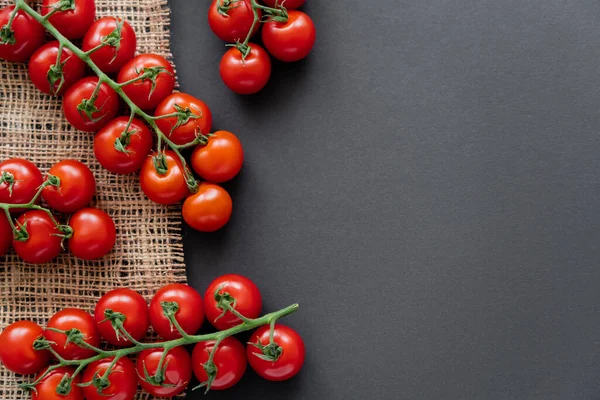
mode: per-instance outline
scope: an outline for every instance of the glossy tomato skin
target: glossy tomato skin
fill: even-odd
[[[243,148],[237,136],[230,132],[226,131],[218,131],[208,137],[208,143],[203,146],[197,146],[194,151],[191,158],[191,162],[193,170],[204,179],[210,182],[219,183],[225,182],[231,180],[238,174],[242,167],[244,158]]]
[[[128,22],[123,21],[120,44],[118,49],[112,46],[106,46],[94,52],[90,56],[91,60],[105,73],[113,73],[118,71],[128,61],[134,56],[137,41],[135,32]],[[85,35],[82,47],[82,51],[88,51],[96,47],[102,43],[103,39],[117,29],[122,20],[114,17],[103,17],[94,22]]]
[[[312,19],[306,14],[300,11],[291,10],[289,13],[289,19],[286,23],[272,21],[265,23],[262,32],[262,37],[264,45],[272,56],[281,61],[288,62],[293,62],[298,61],[304,58],[309,54],[313,47],[316,39],[316,30]]]
[[[257,93],[265,87],[270,78],[271,72],[271,61],[266,51],[260,46],[256,44],[250,44],[251,50],[247,57],[243,60],[241,51],[234,47],[230,48],[223,56],[220,63],[220,74],[223,81],[228,88],[236,93],[245,95]]]
[[[263,4],[269,7],[274,8],[278,5],[283,5],[286,9],[290,10],[294,10],[299,8],[305,4],[306,0],[262,0]]]
[[[4,173],[12,175],[14,182],[12,186],[12,193],[9,183],[0,183],[0,203],[19,204],[26,204],[32,199],[43,182],[43,178],[39,169],[31,162],[27,160],[19,158],[13,158],[0,163],[0,179]],[[18,210],[12,209],[11,212],[17,212],[23,210]]]
[[[24,241],[13,239],[13,246],[18,256],[25,262],[35,264],[41,264],[49,262],[59,255],[62,249],[61,244],[62,238],[58,236],[60,233],[47,213],[40,210],[32,210],[21,215],[17,220],[16,229],[21,232],[23,225],[28,233],[28,238]]]
[[[51,87],[48,77],[48,73],[51,67],[56,65],[59,54],[59,41],[52,41],[39,48],[32,56],[29,62],[28,67],[29,77],[37,88],[41,91],[47,94],[52,94],[61,95],[76,82],[85,76],[85,65],[72,51],[67,48],[63,48],[60,57],[60,63],[62,64],[63,82],[61,87],[59,78]]]
[[[192,373],[191,359],[189,353],[182,347],[175,347],[168,352],[163,365],[167,365],[165,376],[165,383],[169,386],[155,386],[140,378],[140,384],[145,391],[155,396],[164,397],[173,397],[183,392],[191,379]],[[141,377],[145,377],[144,366],[151,377],[156,373],[159,363],[164,351],[163,349],[157,348],[155,349],[149,349],[145,350],[140,353],[136,363],[137,374]]]
[[[99,393],[97,388],[92,385],[83,387],[82,389],[85,399],[90,400],[103,400],[107,399],[116,400],[132,400],[137,392],[138,380],[136,369],[134,364],[128,357],[121,357],[116,363],[108,376],[110,385]],[[82,379],[84,383],[91,382],[95,376],[100,377],[104,375],[114,359],[114,357],[110,357],[93,362],[84,371]]]
[[[140,184],[143,191],[149,199],[157,203],[166,205],[178,203],[189,193],[185,178],[184,168],[178,157],[174,152],[169,150],[164,152],[164,156],[166,160],[167,170],[165,174],[161,174],[155,169],[154,160],[157,156],[156,152],[145,160],[140,173]]]
[[[47,325],[45,336],[47,340],[56,343],[51,346],[59,355],[68,360],[79,360],[88,358],[96,355],[95,351],[77,346],[73,343],[66,344],[67,338],[65,334],[53,331],[47,328],[52,328],[64,331],[72,329],[79,329],[87,343],[93,346],[98,347],[100,343],[99,335],[94,318],[88,313],[80,309],[74,308],[65,308],[52,316]]]
[[[232,6],[234,7],[226,11],[226,15],[220,14],[218,6],[218,0],[213,0],[208,13],[208,19],[209,25],[214,34],[222,40],[229,43],[234,43],[238,41],[243,42],[253,25],[254,16],[250,0],[242,0]],[[252,35],[256,34],[260,27],[260,23],[256,23]],[[259,19],[263,16],[260,8],[257,15]]]
[[[245,349],[240,341],[232,337],[228,337],[221,342],[214,356],[213,361],[218,370],[215,378],[209,390],[223,390],[231,387],[241,380],[244,374],[247,366],[246,354]],[[208,361],[210,354],[214,348],[215,341],[209,341],[207,342],[200,342],[195,345],[192,355],[192,365],[194,374],[200,383],[208,381],[208,376],[202,365]]]
[[[162,56],[155,54],[141,54],[128,61],[121,69],[118,74],[117,83],[123,83],[135,79],[143,73],[144,68],[160,67],[164,69],[155,77],[155,86],[152,91],[152,81],[147,79],[131,83],[122,87],[125,93],[138,107],[144,110],[151,110],[156,108],[161,101],[171,94],[175,86],[175,76],[173,68],[169,62]]]
[[[202,232],[214,232],[226,225],[230,218],[232,213],[232,201],[228,192],[220,186],[212,183],[204,182],[200,184],[196,193],[191,195],[185,200],[182,211],[185,222],[193,228]]]
[[[95,208],[84,208],[72,215],[69,221],[69,225],[74,232],[68,242],[70,252],[78,258],[85,260],[94,260],[102,257],[109,253],[114,246],[116,239],[116,229],[113,219],[105,212]]]
[[[175,328],[171,329],[170,323],[167,317],[164,315],[161,302],[176,302],[180,307],[174,316],[184,331],[189,334],[194,334],[199,330],[203,323],[204,317],[202,302],[202,298],[199,293],[189,286],[182,284],[170,284],[158,290],[151,301],[150,306],[150,321],[155,331],[163,338],[169,340],[180,338],[180,334]]]
[[[12,244],[13,236],[12,228],[7,217],[6,217],[5,213],[1,213],[0,216],[0,256],[5,255],[10,249]]]
[[[75,83],[65,94],[63,100],[63,110],[66,120],[77,129],[86,132],[93,132],[99,130],[115,117],[118,111],[119,103],[119,98],[116,92],[105,83],[102,83],[94,104],[99,110],[93,113],[91,119],[78,111],[77,106],[84,100],[90,100],[99,81],[99,77],[86,77]]]
[[[218,307],[215,295],[217,291],[222,294],[227,293],[235,299],[235,304],[234,308],[245,317],[252,319],[259,317],[262,307],[262,298],[258,287],[249,279],[240,275],[234,274],[226,274],[215,279],[208,287],[204,295],[204,312],[208,321],[219,330],[226,330],[243,322],[229,311],[223,317],[218,318],[222,313],[222,309]]]
[[[45,33],[43,26],[36,21],[22,10],[19,10],[11,26],[15,39],[15,44],[0,44],[0,58],[12,62],[22,62],[27,61],[34,52],[44,43]],[[14,9],[14,5],[0,9],[0,29],[7,24]]]
[[[43,189],[42,193],[42,197],[51,208],[60,212],[68,213],[72,213],[87,206],[92,200],[96,191],[96,184],[94,176],[90,169],[84,164],[76,160],[70,159],[59,161],[49,169],[49,175],[53,176],[58,178],[60,182],[58,187],[54,186],[48,186]]]
[[[278,345],[282,347],[283,351],[279,359],[275,362],[263,360],[255,355],[263,353],[256,347],[250,344],[246,348],[248,360],[251,366],[257,374],[266,379],[272,381],[281,381],[289,379],[296,375],[301,369],[304,363],[305,357],[305,346],[303,341],[299,334],[291,328],[280,324],[275,324],[274,340]],[[265,325],[257,330],[250,338],[249,343],[257,343],[258,339],[264,345],[269,345],[270,325]]]
[[[52,15],[48,20],[59,32],[69,39],[78,39],[82,38],[93,23],[95,18],[96,12],[95,4],[94,0],[74,0],[74,9],[66,11],[59,11]],[[44,16],[51,12],[61,0],[45,0],[42,2],[41,13]]]
[[[109,310],[123,314],[125,317],[123,324],[124,329],[136,340],[140,341],[145,337],[150,324],[149,315],[149,310],[145,300],[138,292],[125,288],[119,288],[111,291],[102,296],[96,305],[94,314],[98,330],[103,339],[112,345],[120,347],[130,346],[133,344],[122,335],[117,336],[110,322],[105,319],[105,311]]]
[[[66,396],[60,395],[56,392],[56,389],[65,375],[73,376],[75,369],[70,367],[60,367],[53,370],[37,384],[32,392],[32,400],[83,400],[84,398],[81,387],[77,386],[81,383],[81,376],[74,376],[72,386],[70,393]],[[36,380],[43,375],[44,371],[37,376]]]
[[[48,365],[50,358],[50,354],[47,350],[41,351],[34,350],[33,345],[36,340],[44,336],[44,331],[39,325],[31,321],[18,321],[5,328],[0,335],[0,363],[6,368],[13,372],[24,375],[36,373]]]
[[[200,116],[200,118],[190,118],[188,122],[174,129],[177,123],[177,117],[172,117],[157,119],[156,123],[161,131],[171,139],[175,144],[182,145],[193,141],[196,137],[198,133],[206,134],[210,133],[212,125],[212,115],[210,110],[206,104],[200,100],[188,94],[178,92],[170,95],[158,105],[155,111],[155,116],[160,116],[170,114],[176,112],[175,104],[184,109],[188,109],[194,114]]]

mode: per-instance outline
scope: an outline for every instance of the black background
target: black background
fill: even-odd
[[[292,65],[275,64],[271,82],[261,94],[243,98],[227,90],[219,79],[218,64],[225,49],[206,24],[208,1],[172,0],[172,45],[182,89],[206,101],[215,115],[214,127],[236,132],[245,144],[246,162],[242,174],[227,186],[234,198],[234,215],[228,227],[218,234],[206,235],[185,230],[185,246],[190,283],[202,292],[214,277],[226,271],[245,274],[260,285],[268,311],[299,301],[301,310],[283,321],[299,331],[307,343],[306,367],[294,380],[277,384],[260,381],[251,370],[233,390],[208,394],[213,399],[594,399],[600,398],[600,267],[599,188],[600,155],[600,4],[595,0],[566,1],[562,0],[310,0],[304,10],[314,18],[318,31],[317,45],[308,60]],[[190,398],[205,398],[200,392]]]

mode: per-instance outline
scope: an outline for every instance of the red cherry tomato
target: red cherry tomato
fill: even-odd
[[[40,351],[34,350],[33,345],[36,340],[44,336],[44,331],[40,326],[31,321],[18,321],[5,328],[0,335],[0,362],[4,367],[13,372],[24,375],[36,373],[49,364],[50,354],[47,350]]]
[[[116,72],[128,61],[134,56],[137,41],[135,32],[129,23],[120,19],[113,17],[103,17],[93,23],[85,35],[82,46],[82,50],[86,52],[97,47],[106,42],[109,44],[93,52],[90,56],[91,60],[105,73],[112,73]],[[116,42],[115,45],[110,44],[110,40]],[[120,40],[118,40],[119,35],[120,30]]]
[[[58,11],[51,16],[48,20],[59,32],[69,39],[78,39],[82,38],[93,23],[96,15],[96,10],[94,0],[73,0],[73,8],[63,11]],[[43,0],[41,10],[41,14],[45,16],[59,6],[60,0]]]
[[[289,13],[288,21],[284,23],[271,21],[264,24],[262,34],[263,44],[272,56],[284,62],[291,62],[298,61],[306,57],[313,48],[316,37],[316,30],[312,20],[308,15],[302,12],[291,10]]]
[[[43,26],[36,21],[22,10],[19,10],[11,25],[12,37],[8,43],[0,44],[0,58],[12,62],[24,62],[44,43],[45,33]],[[15,7],[9,6],[0,10],[0,30],[7,25]],[[1,43],[3,38],[0,38]]]
[[[239,41],[243,42],[252,27],[254,19],[254,15],[250,0],[242,0],[238,2],[231,2],[227,7],[222,0],[214,0],[209,8],[208,19],[209,25],[214,34],[222,40],[226,42],[233,43]],[[260,23],[256,23],[252,35],[256,34],[260,27]],[[262,12],[258,8],[258,19],[262,18]],[[221,3],[221,8],[218,7]]]
[[[145,370],[151,378],[155,375],[164,350],[160,348],[144,350],[140,353],[136,363],[136,367],[137,373],[140,378],[140,384],[145,391],[155,396],[164,397],[173,397],[183,392],[190,381],[192,375],[191,358],[187,351],[182,347],[175,347],[168,352],[162,367],[166,366],[164,386],[154,385],[146,380]]]
[[[213,359],[213,362],[217,368],[216,376],[209,390],[223,390],[231,387],[237,383],[244,375],[247,365],[245,349],[239,340],[232,337],[228,337],[219,344]],[[203,365],[207,363],[211,353],[214,349],[215,340],[207,342],[200,342],[195,345],[192,355],[192,366],[194,374],[200,382],[205,382],[209,379]]]
[[[150,325],[149,316],[149,310],[145,300],[138,292],[125,288],[120,288],[110,291],[100,298],[95,308],[94,314],[97,326],[101,336],[109,343],[115,346],[123,347],[132,345],[131,341],[121,334],[117,337],[113,327],[105,314],[106,310],[110,310],[114,313],[120,313],[125,319],[122,323],[124,328],[133,339],[140,341],[144,338]]]
[[[81,382],[81,376],[74,376],[70,392],[66,395],[57,394],[57,388],[66,375],[72,377],[76,369],[69,367],[60,367],[53,370],[40,381],[32,392],[32,400],[84,400],[82,389],[78,386]],[[44,370],[38,376],[36,380],[40,378],[44,373]]]
[[[250,365],[259,376],[271,381],[281,381],[289,379],[296,375],[301,369],[303,365],[305,357],[305,345],[300,335],[294,329],[276,323],[274,333],[274,342],[278,344],[282,350],[280,357],[275,361],[267,361],[257,356],[264,354],[257,346],[253,345],[259,342],[266,347],[270,342],[270,326],[266,325],[258,329],[252,336],[247,347],[247,355]]]
[[[211,182],[220,183],[228,181],[234,178],[240,172],[244,158],[244,154],[242,146],[237,136],[230,132],[226,131],[218,131],[208,137],[207,145],[196,147],[191,157],[191,164],[194,171],[204,179]]]
[[[94,176],[89,168],[84,164],[75,160],[68,159],[59,162],[52,166],[49,171],[49,176],[58,179],[58,186],[48,186],[43,189],[42,193],[42,197],[51,208],[60,212],[68,213],[72,213],[86,206],[91,202],[96,191],[96,184]]]
[[[137,56],[125,64],[119,72],[117,82],[121,84],[132,80],[142,75],[146,72],[155,74],[153,83],[151,79],[143,79],[123,86],[123,90],[128,97],[139,107],[144,110],[150,110],[155,108],[162,101],[171,94],[175,86],[175,78],[174,71],[170,63],[162,56],[155,54],[142,54]]]
[[[115,400],[132,400],[137,392],[138,380],[136,369],[132,361],[128,357],[123,357],[118,359],[110,371],[109,375],[106,377],[108,386],[99,391],[94,385],[86,386],[82,388],[85,399],[90,400],[104,400],[108,399]],[[91,363],[84,371],[82,380],[84,384],[91,382],[95,379],[103,377],[111,364],[114,360],[114,356]]]
[[[298,8],[299,8],[305,4],[306,0],[262,0],[262,3],[267,6],[273,8],[277,6],[282,6],[289,10],[294,10]]]
[[[260,46],[256,44],[250,44],[251,51],[244,59],[240,50],[234,47],[230,48],[223,56],[220,63],[220,74],[223,81],[228,88],[236,93],[245,95],[257,93],[265,87],[271,75],[271,61],[266,51]]]
[[[27,160],[19,158],[13,158],[0,163],[0,203],[17,204],[25,204],[31,201],[44,181],[42,175],[38,168],[31,162]],[[22,210],[11,209],[12,212],[17,212]]]
[[[226,274],[215,279],[209,286],[204,295],[204,312],[208,321],[219,330],[226,330],[243,322],[236,316],[228,311],[221,317],[223,313],[223,309],[219,308],[214,294],[217,292],[222,295],[222,301],[228,301],[240,313],[244,316],[251,319],[259,317],[262,306],[262,298],[258,287],[249,279],[240,275],[232,274]]]
[[[62,248],[61,244],[62,238],[59,231],[50,217],[46,212],[39,210],[32,210],[23,214],[17,219],[16,230],[22,233],[19,239],[13,239],[13,246],[18,256],[27,263],[38,264],[46,263],[54,259],[61,252]],[[26,235],[21,232],[25,231]]]
[[[10,249],[12,243],[13,237],[13,233],[12,228],[6,215],[3,211],[0,215],[0,256],[5,255]]]
[[[59,355],[68,360],[79,360],[89,358],[97,354],[94,350],[83,348],[71,342],[67,344],[67,335],[51,330],[56,329],[63,331],[67,331],[73,329],[78,329],[81,333],[85,342],[93,346],[98,347],[100,342],[99,335],[94,318],[88,313],[80,309],[74,308],[65,308],[52,316],[47,325],[45,336],[47,340],[55,343],[51,346]]]
[[[29,77],[37,88],[41,91],[47,94],[52,94],[61,95],[77,81],[85,76],[85,63],[78,58],[70,49],[63,48],[59,58],[59,41],[53,41],[44,45],[34,53],[29,62],[28,67]]]
[[[73,214],[69,221],[69,225],[73,231],[72,235],[69,239],[68,243],[70,252],[78,258],[85,260],[94,260],[102,257],[112,250],[116,240],[116,229],[113,219],[105,212],[95,208],[84,208]]]
[[[159,104],[155,111],[155,116],[161,116],[174,113],[179,108],[184,111],[187,110],[192,114],[199,117],[190,116],[187,122],[183,120],[178,121],[178,117],[170,117],[157,119],[156,123],[160,130],[166,135],[176,144],[182,145],[193,141],[199,133],[206,134],[210,133],[212,125],[212,115],[210,110],[206,104],[200,100],[188,94],[178,92],[172,94]]]
[[[175,315],[175,318],[183,330],[189,334],[194,334],[199,330],[202,325],[204,317],[202,303],[202,298],[199,293],[189,286],[182,284],[170,284],[158,290],[151,301],[150,306],[150,320],[153,327],[157,334],[163,338],[168,340],[180,338],[181,336],[177,329],[172,328],[170,321],[165,315],[161,303],[168,302],[172,302],[177,303],[179,308]]]
[[[63,110],[65,117],[69,123],[79,130],[87,132],[97,131],[104,126],[115,117],[118,111],[119,103],[119,98],[116,92],[105,83],[102,83],[93,104],[96,109],[95,111],[91,110],[91,120],[85,113],[78,110],[78,106],[84,101],[92,100],[91,99],[99,80],[97,77],[88,77],[80,80],[73,85],[65,94],[63,101]]]
[[[195,194],[190,195],[185,201],[182,210],[183,217],[186,223],[196,230],[203,232],[214,232],[226,225],[230,218],[232,213],[232,201],[228,192],[218,185],[204,182],[199,185],[198,190]]]
[[[140,174],[140,184],[143,191],[149,199],[157,203],[168,205],[180,202],[189,192],[185,177],[184,168],[178,156],[172,151],[164,151],[164,158],[166,165],[161,164],[159,155],[155,153],[150,157],[147,157],[142,167]],[[157,171],[157,163],[161,165],[161,170]]]

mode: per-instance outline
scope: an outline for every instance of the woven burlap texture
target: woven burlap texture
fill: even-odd
[[[26,65],[0,61],[0,160],[21,156],[31,160],[45,173],[51,165],[62,159],[70,158],[82,161],[91,168],[97,181],[95,205],[109,213],[115,221],[117,228],[117,240],[114,251],[99,262],[83,262],[65,253],[49,265],[37,266],[24,264],[13,253],[0,259],[0,329],[17,320],[30,319],[43,325],[54,312],[66,307],[77,307],[92,312],[95,303],[101,294],[118,287],[128,287],[140,291],[148,300],[159,287],[167,283],[185,281],[180,225],[181,214],[179,206],[169,208],[151,203],[140,190],[136,175],[120,176],[112,174],[102,168],[93,157],[93,134],[80,132],[72,128],[63,117],[60,100],[40,93],[29,80]],[[137,35],[139,52],[154,52],[170,58],[169,41],[169,26],[170,16],[166,0],[96,0],[98,16],[114,15],[123,18],[134,27]],[[23,379],[0,367],[0,399],[13,400],[30,398],[16,384]],[[11,0],[0,0],[0,8],[10,4]]]

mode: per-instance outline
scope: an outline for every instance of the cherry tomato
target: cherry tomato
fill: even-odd
[[[155,54],[142,54],[137,56],[125,64],[119,72],[117,82],[121,84],[132,80],[140,76],[146,71],[155,71],[154,84],[151,79],[140,80],[123,86],[124,93],[139,107],[144,110],[150,110],[155,108],[162,101],[171,94],[175,86],[175,76],[173,68],[169,62],[162,56]]]
[[[262,35],[263,43],[271,55],[277,59],[286,62],[291,62],[298,61],[306,57],[313,48],[316,37],[316,30],[312,20],[308,15],[302,12],[291,10],[289,13],[288,21],[284,23],[271,21],[264,24]]]
[[[112,73],[116,72],[128,61],[134,56],[137,41],[135,32],[129,23],[120,19],[113,17],[103,17],[93,23],[85,35],[82,46],[82,51],[88,51],[95,48],[103,43],[113,41],[119,43],[115,46],[109,44],[93,52],[90,56],[91,60],[105,73]],[[120,40],[118,40],[119,34],[120,30]]]
[[[186,223],[196,230],[203,232],[214,232],[226,225],[230,218],[232,213],[232,201],[228,192],[218,185],[204,182],[199,185],[198,190],[195,194],[190,195],[185,201],[182,210],[183,217]]]
[[[50,328],[66,331],[73,329],[78,329],[81,333],[85,342],[93,346],[98,347],[100,342],[99,335],[94,318],[88,313],[80,309],[74,308],[65,308],[52,316],[47,325],[45,336],[47,340],[56,343],[51,346],[59,355],[68,360],[79,360],[88,358],[97,354],[94,350],[83,348],[71,342],[66,345],[67,336],[63,333],[53,331]]]
[[[145,300],[138,292],[125,288],[120,288],[110,291],[100,298],[95,308],[94,314],[97,326],[101,336],[109,343],[115,346],[123,347],[132,345],[131,341],[121,334],[117,337],[110,321],[106,320],[105,312],[110,309],[112,312],[121,314],[126,318],[123,322],[123,327],[133,339],[140,341],[144,338],[150,325],[149,316],[149,310]]]
[[[298,8],[299,8],[305,4],[306,0],[262,0],[262,3],[267,6],[273,8],[274,8],[278,5],[282,5],[284,7],[289,10],[294,10]]]
[[[189,192],[185,177],[184,168],[178,156],[172,151],[163,152],[166,163],[166,170],[162,173],[158,171],[155,164],[160,162],[160,156],[155,152],[151,157],[147,157],[142,167],[140,174],[140,184],[143,191],[150,200],[162,204],[174,204],[180,202]],[[164,164],[161,168],[165,168]]]
[[[140,378],[140,384],[145,391],[155,396],[164,397],[173,397],[183,392],[190,381],[192,374],[191,358],[187,351],[182,347],[175,347],[168,352],[162,367],[166,366],[164,386],[160,386],[154,385],[146,380],[145,370],[151,378],[155,375],[164,350],[160,348],[144,350],[140,353],[136,363],[136,367],[137,373]]]
[[[219,344],[213,359],[213,362],[217,368],[216,377],[209,388],[212,390],[221,390],[229,388],[236,384],[241,379],[245,372],[247,364],[245,349],[240,341],[232,337],[228,337]],[[195,345],[192,355],[192,365],[193,371],[197,379],[201,382],[207,382],[208,376],[203,366],[208,361],[210,354],[214,348],[215,341],[209,341],[207,342],[200,342]]]
[[[29,62],[28,67],[29,77],[37,88],[41,91],[47,94],[52,94],[61,95],[77,81],[85,76],[85,63],[78,58],[70,49],[63,48],[59,58],[59,41],[53,41],[44,45],[34,53]]]
[[[208,19],[209,25],[214,34],[222,40],[226,42],[233,43],[239,41],[243,42],[252,27],[254,19],[254,15],[250,0],[242,0],[238,2],[229,1],[230,5],[219,9],[219,4],[225,5],[228,0],[214,0],[209,8]],[[261,24],[257,23],[254,28],[252,35],[256,34]],[[262,18],[262,12],[258,8],[258,19]]]
[[[48,20],[59,32],[69,39],[78,39],[82,38],[93,23],[95,18],[96,10],[94,0],[73,0],[73,8],[65,11],[58,11],[51,16]],[[51,12],[56,7],[58,7],[62,0],[43,0],[41,10],[41,14],[44,16]]]
[[[84,164],[76,160],[68,159],[59,162],[52,166],[49,171],[50,176],[58,179],[58,186],[48,186],[43,189],[42,193],[42,197],[51,208],[63,213],[72,213],[86,206],[91,202],[96,191],[96,184],[94,176],[89,168]]]
[[[104,400],[108,399],[115,400],[133,400],[137,391],[138,381],[137,374],[134,363],[128,357],[122,357],[117,360],[107,377],[107,387],[100,390],[93,385],[82,387],[84,398],[90,400]],[[92,363],[85,369],[82,380],[84,384],[103,377],[111,364],[114,360],[114,357],[99,360]]]
[[[239,318],[228,311],[221,317],[223,310],[219,307],[214,295],[217,291],[224,296],[222,300],[227,301],[240,313],[247,318],[257,318],[260,314],[262,306],[262,298],[258,287],[249,279],[240,275],[232,274],[226,274],[215,279],[209,286],[204,295],[204,312],[209,322],[219,330],[225,330],[240,324],[242,322]]]
[[[73,233],[68,242],[70,252],[78,258],[85,260],[94,260],[102,257],[112,250],[116,240],[116,229],[113,219],[105,212],[95,208],[84,208],[72,215],[69,221],[69,225],[72,229]]]
[[[12,243],[13,237],[13,233],[12,228],[6,215],[3,211],[0,214],[0,256],[5,255],[10,249]]]
[[[270,342],[270,325],[265,325],[254,332],[247,347],[247,355],[250,365],[259,376],[271,381],[281,381],[289,379],[296,375],[301,369],[303,365],[305,357],[305,345],[300,335],[294,329],[276,323],[274,333],[274,342],[281,347],[282,353],[276,361],[267,361],[257,356],[265,354],[256,346],[252,345],[259,342],[266,347]]]
[[[75,371],[75,369],[71,367],[60,367],[53,370],[40,381],[32,392],[32,400],[83,400],[84,398],[81,387],[77,386],[81,383],[81,376],[74,376],[70,392],[66,395],[57,394],[57,388],[66,375],[72,377]],[[37,376],[36,380],[40,378],[44,373],[44,371]]]
[[[47,350],[40,351],[34,350],[33,345],[36,340],[44,336],[44,331],[39,325],[31,321],[24,320],[13,323],[4,329],[0,335],[0,363],[13,372],[24,375],[36,373],[49,364],[50,354]]]
[[[240,172],[244,158],[243,148],[237,136],[230,132],[226,131],[218,131],[208,137],[208,143],[203,146],[197,146],[194,151],[191,158],[191,163],[193,170],[204,179],[211,182],[220,183],[228,181],[234,178]]]
[[[63,100],[63,111],[67,121],[77,129],[82,131],[89,132],[97,131],[104,126],[115,117],[118,111],[119,103],[119,98],[116,92],[105,83],[102,83],[96,97],[95,101],[90,106],[96,109],[90,109],[91,115],[91,120],[86,113],[78,111],[78,106],[84,101],[92,100],[91,99],[99,80],[97,77],[86,77],[75,83],[65,94]]]
[[[12,37],[8,43],[4,44],[0,44],[0,58],[12,62],[24,62],[44,43],[45,33],[43,26],[36,21],[22,10],[19,10],[11,25]],[[8,23],[15,6],[9,6],[0,10],[0,29],[4,28]],[[0,42],[3,41],[2,35],[0,35]]]
[[[161,303],[168,302],[174,302],[178,304],[178,310],[175,314],[175,318],[183,330],[189,334],[194,334],[199,330],[202,325],[204,317],[202,302],[202,298],[199,293],[189,286],[182,284],[170,284],[158,290],[151,301],[150,306],[150,320],[153,327],[157,334],[163,338],[168,340],[180,338],[181,336],[177,329],[171,327],[171,323],[164,313]]]
[[[223,56],[220,63],[220,74],[223,81],[228,88],[236,93],[245,95],[257,93],[265,87],[271,75],[271,61],[266,51],[260,46],[256,44],[250,44],[250,53],[244,59],[240,50],[234,47],[230,48]]]
[[[210,133],[212,125],[212,115],[210,110],[206,104],[200,100],[188,94],[178,92],[172,94],[160,103],[155,111],[155,116],[161,116],[173,113],[177,111],[177,106],[184,111],[187,110],[192,114],[199,117],[190,116],[187,122],[180,120],[180,125],[178,126],[178,117],[171,117],[157,119],[156,123],[161,131],[171,139],[175,144],[182,145],[193,141],[199,133],[206,134]]]
[[[27,160],[19,158],[13,158],[0,163],[0,203],[17,204],[25,204],[31,201],[44,181],[42,175],[38,168],[31,162]],[[10,209],[13,212],[18,212],[23,210]]]
[[[21,215],[17,220],[16,228],[17,232],[26,232],[21,239],[13,239],[13,246],[18,256],[27,263],[38,264],[46,263],[54,259],[62,250],[60,233],[56,226],[50,217],[46,212],[39,210],[32,210]]]

